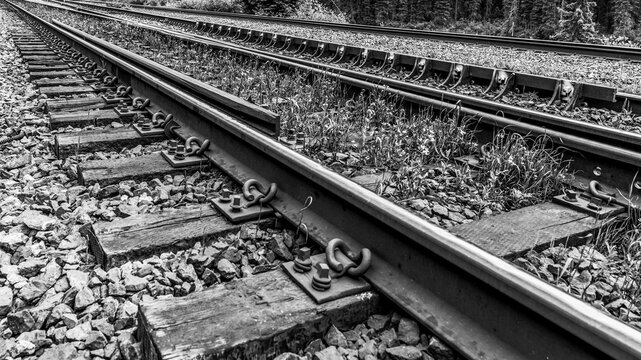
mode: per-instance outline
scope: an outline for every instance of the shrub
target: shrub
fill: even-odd
[[[175,1],[169,1],[167,4],[168,7],[173,7],[185,9],[194,9],[211,11],[228,12],[242,12],[243,8],[242,4],[237,0],[177,0]]]
[[[290,17],[301,19],[319,21],[324,21],[336,23],[348,23],[346,15],[340,11],[334,11],[328,8],[317,0],[301,0],[293,13]]]
[[[260,14],[278,16],[286,16],[292,13],[297,6],[299,0],[240,0],[244,9],[247,13],[254,14]]]

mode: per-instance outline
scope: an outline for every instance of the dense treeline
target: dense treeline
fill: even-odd
[[[580,0],[445,0],[328,0],[328,6],[338,6],[357,22],[369,24],[416,23],[428,22],[444,25],[461,20],[503,22],[502,30],[505,34],[526,33],[533,36],[547,38],[556,36],[562,37],[569,23],[580,23],[589,28],[593,22],[596,31],[619,36],[637,37],[641,31],[638,26],[641,22],[641,0],[598,0],[594,1]],[[581,31],[590,34],[592,29],[582,29]]]
[[[434,30],[447,30],[498,35],[506,35],[577,41],[599,41],[598,34],[626,37],[637,42],[641,40],[641,0],[124,0],[133,3],[144,3],[210,10],[297,17],[329,21],[343,20],[356,23],[423,28]]]

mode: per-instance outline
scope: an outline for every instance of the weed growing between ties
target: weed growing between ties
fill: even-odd
[[[397,200],[403,200],[419,198],[429,198],[438,193],[466,193],[470,195],[465,201],[478,211],[487,206],[494,210],[504,210],[513,209],[542,202],[561,192],[571,175],[568,161],[564,161],[561,152],[553,149],[548,138],[544,136],[534,137],[522,135],[501,130],[495,136],[493,142],[482,147],[479,165],[472,167],[467,164],[452,161],[454,156],[441,156],[436,166],[430,166],[422,171],[415,163],[403,168],[382,185],[381,192],[389,194]],[[452,144],[461,141],[459,137],[450,137]],[[463,133],[470,130],[462,128]]]

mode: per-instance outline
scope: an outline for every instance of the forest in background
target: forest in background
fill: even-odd
[[[129,0],[134,3],[145,3],[188,8],[270,15],[377,25],[407,27],[420,29],[453,31],[482,34],[515,36],[574,41],[610,43],[628,43],[641,41],[641,0],[426,0]]]

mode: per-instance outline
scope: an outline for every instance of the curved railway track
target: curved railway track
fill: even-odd
[[[167,68],[57,21],[47,22],[29,13],[18,5],[8,2],[62,54],[77,52],[133,88],[137,96],[150,99],[174,116],[178,128],[174,133],[183,140],[193,136],[211,140],[211,146],[203,155],[232,178],[241,183],[249,179],[278,183],[279,193],[270,205],[290,223],[298,225],[305,200],[311,193],[315,204],[304,213],[310,238],[323,245],[338,236],[355,248],[369,247],[373,253],[373,265],[364,277],[380,292],[469,359],[641,359],[641,334],[585,303],[545,283],[389,202],[278,143],[270,136],[245,124],[272,124],[273,116],[245,103],[230,98]],[[526,133],[546,133],[558,142],[585,154],[585,169],[603,161],[617,159],[609,165],[615,168],[625,167],[632,172],[641,165],[636,136],[581,124],[560,123],[552,130],[503,118],[474,109],[449,104],[407,91],[396,84],[395,92],[414,104],[454,109],[480,117],[486,126],[511,128]],[[332,76],[352,86],[372,90],[381,86],[349,72],[337,72]],[[189,41],[207,41],[208,45],[241,53],[250,51],[211,40],[198,38]],[[299,63],[254,52],[266,60],[277,62],[285,67],[301,67]],[[328,72],[309,64],[308,71],[322,73]],[[616,140],[617,146],[608,144]]]
[[[641,49],[637,48],[568,42],[547,40],[506,37],[486,35],[477,35],[449,32],[442,32],[353,24],[347,24],[266,16],[187,9],[181,9],[158,6],[134,5],[130,7],[142,10],[149,9],[163,11],[176,14],[182,13],[199,14],[203,15],[288,24],[367,33],[383,35],[390,35],[402,37],[427,39],[443,41],[489,45],[543,51],[611,58],[627,59],[635,61],[641,60]],[[105,6],[120,7],[122,4],[106,2],[93,2],[89,4],[85,2],[68,0],[67,2],[83,5],[105,4]]]

